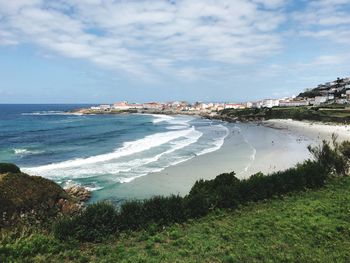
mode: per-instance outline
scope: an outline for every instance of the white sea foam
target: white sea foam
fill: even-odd
[[[207,148],[198,153],[197,154],[198,156],[202,155],[216,151],[220,149],[224,143],[225,138],[228,136],[229,132],[228,128],[220,124],[221,125],[217,125],[217,127],[221,127],[220,128],[225,130],[225,135],[215,140],[211,145],[213,147]]]
[[[158,124],[157,123],[168,121],[167,122],[174,119],[174,117],[168,115],[158,114],[151,114],[151,117],[152,115],[155,119],[153,121],[154,124]]]
[[[188,127],[188,125],[174,125],[172,126],[165,127],[169,130],[179,130],[184,129]]]
[[[14,148],[13,150],[14,154],[24,156],[22,155],[26,155],[35,154],[42,153],[42,151],[29,150],[24,148]]]
[[[119,148],[112,152],[85,158],[79,158],[57,163],[22,169],[26,172],[51,178],[57,180],[63,180],[72,179],[75,181],[86,178],[91,178],[96,177],[97,182],[99,177],[104,178],[103,180],[122,183],[128,183],[147,174],[161,171],[166,168],[186,161],[193,158],[197,155],[201,155],[218,150],[222,147],[225,139],[229,133],[227,127],[221,125],[213,125],[209,127],[208,142],[205,137],[201,143],[192,150],[186,147],[197,143],[199,139],[203,136],[203,133],[190,126],[189,122],[194,118],[190,117],[175,117],[164,115],[155,115],[159,120],[159,122],[166,122],[167,127],[170,131],[150,135],[138,140],[126,142]],[[101,189],[99,185],[92,185],[91,190],[97,190]],[[201,151],[197,154],[194,152],[196,147],[200,147]],[[205,128],[202,132],[206,133]],[[209,136],[212,132],[213,136]]]
[[[113,152],[90,157],[84,159],[82,158],[36,167],[28,168],[24,168],[25,171],[37,174],[43,174],[47,175],[52,174],[57,174],[57,170],[67,170],[67,175],[69,171],[77,174],[75,175],[105,173],[127,171],[132,167],[138,167],[157,160],[163,155],[184,147],[197,141],[202,134],[193,127],[188,129],[179,131],[173,131],[153,134],[138,140],[124,143],[122,147],[117,149]],[[185,140],[174,143],[173,147],[162,154],[149,158],[132,160],[128,163],[122,163],[116,164],[107,162],[116,160],[122,157],[131,155],[145,151],[162,145],[167,143],[185,136]],[[90,169],[90,166],[98,164],[95,168],[98,169]]]
[[[31,116],[42,116],[59,115],[77,115],[79,116],[83,114],[81,113],[70,113],[62,111],[39,111],[37,112],[23,113],[20,115]]]
[[[96,191],[103,189],[103,187],[97,186],[91,187],[93,186],[84,186],[84,188],[91,192]]]

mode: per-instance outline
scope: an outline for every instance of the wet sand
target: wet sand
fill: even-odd
[[[277,129],[255,124],[226,124],[230,131],[222,147],[217,151],[203,155],[194,157],[187,161],[174,166],[169,167],[160,172],[149,174],[143,177],[138,178],[128,183],[120,184],[116,189],[115,187],[109,191],[105,189],[105,193],[110,196],[115,196],[117,202],[127,199],[141,199],[148,198],[155,195],[166,195],[173,194],[186,195],[190,190],[196,180],[203,179],[212,179],[222,173],[235,171],[237,177],[241,179],[246,178],[255,173],[259,172],[268,173],[288,168],[310,157],[307,147],[309,144],[314,143],[314,140],[307,137],[302,138],[286,129]]]

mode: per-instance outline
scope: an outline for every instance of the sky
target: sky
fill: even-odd
[[[199,101],[243,102],[266,98],[279,98],[295,95],[306,89],[337,78],[350,76],[350,0],[145,0],[0,0],[0,103],[111,103],[122,100],[137,102],[182,100]]]

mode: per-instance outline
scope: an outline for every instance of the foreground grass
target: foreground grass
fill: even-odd
[[[98,244],[70,242],[62,243],[49,234],[40,233],[30,234],[24,234],[20,237],[12,238],[8,236],[3,238],[0,245],[0,262],[350,262],[350,178],[344,178],[333,181],[320,190],[306,192],[292,195],[279,199],[247,205],[235,211],[216,211],[201,219],[191,221],[182,225],[175,225],[159,231],[151,228],[147,231],[131,232]]]

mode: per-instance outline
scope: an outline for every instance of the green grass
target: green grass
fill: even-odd
[[[350,177],[332,181],[325,187],[319,190],[305,192],[263,202],[249,204],[234,211],[214,211],[204,218],[190,221],[182,225],[174,225],[161,230],[151,228],[147,231],[125,233],[120,236],[97,244],[89,243],[65,242],[58,241],[50,234],[35,232],[31,234],[25,233],[18,237],[12,237],[8,234],[2,238],[0,246],[0,262],[350,262]]]
[[[233,109],[223,110],[220,114],[224,117],[232,118],[236,118],[243,121],[247,120],[262,119],[286,119],[303,120],[318,121],[327,122],[350,123],[350,108],[346,105],[327,105],[329,106],[315,107],[308,106],[306,107],[283,107],[265,108],[257,109],[253,108],[245,109]]]

